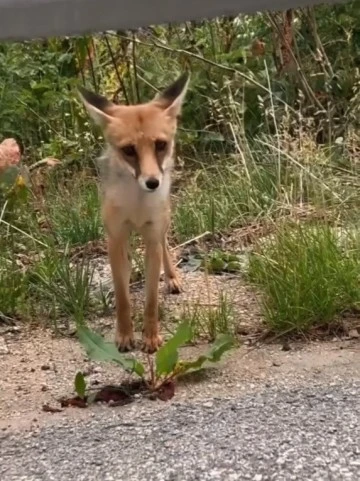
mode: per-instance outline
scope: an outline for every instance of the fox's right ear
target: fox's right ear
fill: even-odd
[[[82,87],[78,87],[79,96],[89,114],[95,123],[103,127],[112,119],[110,113],[113,106],[114,108],[114,104],[101,95],[94,93]]]

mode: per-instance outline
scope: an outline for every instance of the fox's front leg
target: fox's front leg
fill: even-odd
[[[109,203],[104,203],[102,213],[105,226],[108,236],[108,252],[114,286],[116,310],[116,318],[115,341],[117,346],[120,351],[126,351],[131,350],[134,346],[134,340],[133,323],[131,317],[131,309],[129,288],[131,271],[131,263],[129,259],[128,244],[128,240],[130,232],[128,226],[123,221],[121,217],[121,211],[116,207]]]
[[[130,262],[128,256],[128,251],[127,236],[123,235],[116,238],[109,238],[108,243],[108,251],[113,280],[115,293],[116,315],[115,343],[120,351],[128,351],[134,348],[134,340],[133,323],[131,317],[131,309],[129,288],[131,269]]]
[[[152,353],[158,349],[162,343],[162,339],[159,332],[158,293],[158,286],[160,275],[162,259],[162,246],[161,237],[159,240],[151,238],[145,239],[145,246],[146,250],[145,255],[145,297],[146,295],[145,304],[143,340],[143,349],[145,352]]]

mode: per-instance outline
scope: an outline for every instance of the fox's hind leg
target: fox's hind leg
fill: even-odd
[[[163,250],[163,261],[165,277],[165,281],[167,286],[168,291],[172,294],[179,294],[181,291],[181,283],[176,268],[173,263],[169,249],[167,238],[165,235],[162,246]]]

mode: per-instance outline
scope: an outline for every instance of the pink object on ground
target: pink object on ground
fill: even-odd
[[[8,167],[19,164],[21,156],[20,148],[18,144],[15,139],[11,138],[6,138],[0,145],[0,172],[4,171]]]

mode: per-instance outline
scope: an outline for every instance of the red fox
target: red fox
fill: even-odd
[[[158,287],[162,261],[168,290],[172,293],[179,293],[181,289],[180,281],[170,255],[167,240],[167,233],[170,222],[170,197],[171,173],[174,161],[173,154],[177,123],[190,79],[189,74],[184,73],[172,84],[147,103],[125,106],[116,105],[102,96],[79,87],[80,97],[92,119],[101,127],[107,146],[100,160],[102,191],[102,215],[108,242],[108,252],[115,292],[116,314],[117,318],[116,325],[115,341],[119,351],[127,351],[134,348],[134,334],[130,303],[129,285],[131,264],[128,251],[128,241],[131,231],[135,231],[142,235],[145,245],[145,304],[143,338],[143,350],[149,353],[155,352],[163,342],[159,332],[158,303]]]

